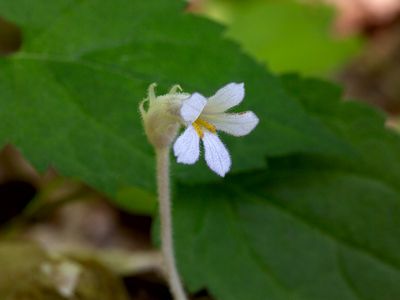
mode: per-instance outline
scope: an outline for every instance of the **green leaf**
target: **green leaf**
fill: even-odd
[[[260,117],[261,123],[252,134],[244,138],[223,137],[233,156],[233,172],[265,167],[265,155],[280,155],[294,152],[339,154],[348,151],[333,133],[308,114],[293,98],[287,95],[279,80],[239,50],[234,43],[221,38],[222,28],[210,21],[182,13],[181,1],[165,1],[149,2],[126,0],[107,2],[96,0],[76,1],[70,0],[48,2],[43,0],[33,2],[24,0],[9,1],[0,0],[0,10],[3,17],[21,26],[24,38],[22,50],[14,56],[0,59],[0,145],[13,142],[40,171],[51,165],[56,167],[63,175],[80,179],[111,196],[121,187],[134,186],[154,191],[153,177],[154,169],[153,153],[145,138],[137,108],[139,101],[145,97],[147,85],[158,81],[160,94],[177,82],[189,92],[197,91],[210,95],[224,84],[233,81],[246,83],[247,96],[240,110],[251,109]],[[217,180],[216,176],[201,163],[193,167],[179,165],[173,173],[182,181]]]
[[[351,148],[354,155],[348,156],[344,156],[334,160],[330,157],[330,163],[338,168],[344,168],[353,172],[365,174],[370,174],[394,187],[398,187],[400,180],[400,141],[399,134],[392,130],[384,130],[385,122],[385,117],[383,113],[376,110],[363,104],[352,101],[338,101],[342,91],[337,87],[329,83],[314,79],[307,79],[301,78],[295,75],[286,75],[281,78],[288,92],[297,98],[299,102],[304,106],[306,110],[334,132],[342,140]]]
[[[238,1],[227,8],[231,13],[231,17],[228,21],[228,36],[240,43],[246,51],[252,54],[260,61],[266,64],[275,72],[282,72],[295,71],[307,75],[324,75],[336,70],[348,60],[355,55],[360,47],[360,40],[355,38],[345,38],[335,35],[333,28],[333,10],[324,5],[318,4],[300,3],[296,0],[276,0],[258,1]]]
[[[301,299],[306,300],[333,299],[366,299],[370,300],[395,299],[400,298],[400,288],[398,284],[400,277],[400,194],[398,190],[373,177],[325,168],[321,165],[309,167],[306,159],[300,157],[285,161],[272,161],[270,171],[230,179],[228,187],[220,185],[179,188],[179,200],[175,206],[175,235],[178,246],[179,266],[192,290],[207,288],[218,299],[242,300],[247,299],[268,299],[272,300]]]
[[[190,187],[178,187],[178,200],[175,206],[175,235],[178,246],[178,259],[180,267],[191,289],[196,290],[206,288],[219,299],[239,300],[244,299],[300,299],[305,300],[332,299],[362,299],[369,300],[396,299],[400,297],[400,194],[400,139],[398,134],[385,129],[383,115],[360,103],[339,101],[342,91],[335,86],[315,79],[303,79],[293,75],[286,75],[281,78],[288,91],[316,118],[343,140],[351,149],[351,155],[336,156],[322,155],[293,155],[269,160],[269,170],[257,173],[250,173],[227,178],[225,185],[206,185]]]

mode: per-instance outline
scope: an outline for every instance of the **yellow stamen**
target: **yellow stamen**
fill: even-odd
[[[204,134],[204,133],[201,127],[197,122],[197,119],[192,125],[194,128],[196,132],[200,138],[203,138]]]
[[[199,118],[192,124],[196,132],[200,138],[203,138],[204,136],[204,128],[213,133],[216,133],[216,127],[208,122],[202,119]]]
[[[193,123],[196,124],[201,128],[202,127],[213,133],[216,133],[216,127],[208,122],[202,119],[199,118]]]

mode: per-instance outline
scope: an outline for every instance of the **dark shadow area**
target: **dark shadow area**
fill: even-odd
[[[167,286],[165,282],[160,278],[158,274],[151,272],[143,274],[129,277],[124,279],[125,285],[132,299],[143,300],[172,300],[172,299]]]
[[[23,181],[17,180],[13,180],[0,184],[0,208],[1,212],[0,217],[0,225],[4,224],[9,221],[14,217],[22,212],[27,205],[35,196],[37,191],[35,187],[31,184]]]
[[[21,48],[22,42],[22,37],[21,30],[14,24],[7,21],[0,17],[0,55],[2,56],[9,55],[16,52]]]

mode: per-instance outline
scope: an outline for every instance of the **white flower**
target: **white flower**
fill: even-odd
[[[200,138],[203,142],[205,153],[205,159],[210,169],[223,177],[230,170],[231,164],[231,159],[228,151],[217,135],[217,130],[225,132],[234,136],[243,136],[248,134],[255,128],[259,121],[256,115],[251,111],[239,113],[226,113],[227,110],[239,104],[244,99],[244,84],[230,83],[218,90],[214,95],[207,99],[199,93],[194,93],[188,98],[184,100],[180,110],[180,114],[187,127],[185,131],[178,137],[173,147],[174,153],[179,163],[188,164],[193,164],[198,160],[200,153]]]

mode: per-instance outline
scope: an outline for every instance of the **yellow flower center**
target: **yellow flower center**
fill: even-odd
[[[192,124],[199,137],[202,138],[204,137],[204,128],[213,133],[216,133],[216,127],[208,122],[202,119],[199,118]]]

